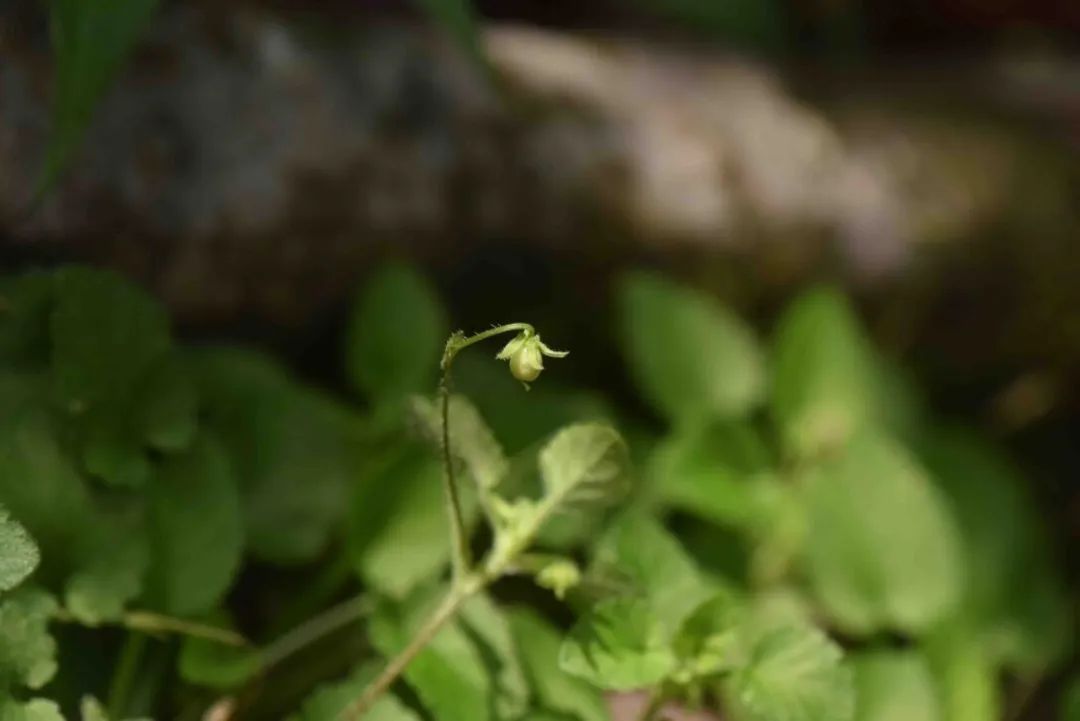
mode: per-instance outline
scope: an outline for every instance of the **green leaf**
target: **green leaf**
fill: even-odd
[[[578,424],[566,428],[555,435],[539,453],[539,464],[545,492],[549,498],[554,499],[562,506],[607,505],[621,497],[628,488],[628,458],[626,445],[617,431],[609,426],[600,424]]]
[[[15,684],[38,690],[53,678],[57,670],[56,645],[48,630],[49,621],[57,609],[55,600],[43,591],[29,587],[16,590],[0,599],[0,638],[4,639],[0,647],[0,689]]]
[[[663,623],[644,599],[611,599],[598,604],[575,624],[560,650],[559,665],[562,670],[601,688],[615,690],[628,690],[650,687],[661,682],[675,670],[676,659]]]
[[[81,721],[111,721],[104,706],[94,698],[89,696],[84,696],[80,704]],[[148,719],[140,719],[137,721],[152,721]]]
[[[163,310],[144,292],[112,272],[75,267],[57,271],[55,278],[55,305],[51,321],[51,336],[53,347],[52,372],[56,389],[64,408],[73,413],[81,413],[96,405],[109,404],[128,397],[147,371],[170,347],[169,325]],[[97,7],[102,3],[86,3],[69,0],[53,0],[61,5]],[[107,5],[123,4],[114,0]]]
[[[579,721],[574,717],[554,711],[539,709],[532,709],[515,721]]]
[[[776,332],[772,386],[772,411],[786,445],[797,457],[812,457],[843,445],[857,429],[874,416],[875,384],[875,360],[870,346],[851,308],[839,292],[829,288],[819,288],[800,297],[787,309]]]
[[[64,721],[59,707],[54,701],[37,698],[24,702],[20,702],[13,699],[6,699],[0,696],[0,721]]]
[[[403,676],[433,716],[441,721],[489,721],[492,717],[492,682],[480,652],[459,624],[454,623],[446,625],[406,668]],[[389,658],[404,648],[433,608],[434,599],[430,593],[424,593],[403,604],[384,603],[374,614],[370,627],[372,642],[380,653]]]
[[[370,278],[358,296],[349,325],[347,345],[347,368],[353,384],[371,400],[380,403],[400,401],[413,394],[424,393],[433,387],[443,345],[448,333],[444,311],[435,292],[422,275],[410,266],[393,264],[383,266]]]
[[[152,561],[149,570],[148,587],[152,601],[165,612],[181,616],[198,614],[215,606],[229,587],[240,563],[244,542],[244,536],[239,497],[232,471],[220,446],[211,436],[201,436],[186,453],[165,458],[149,491]]]
[[[763,440],[749,425],[729,421],[685,425],[679,428],[657,446],[650,461],[650,476],[654,485],[653,489],[662,502],[714,522],[738,528],[753,528],[761,525],[769,511],[768,505],[771,458]]]
[[[25,408],[3,410],[11,413],[0,429],[0,499],[11,513],[30,533],[41,548],[44,570],[54,571],[74,563],[89,530],[95,526],[98,516],[86,487],[59,445],[51,419],[46,411],[32,406]]]
[[[942,715],[933,677],[927,663],[922,654],[915,650],[898,651],[880,650],[860,653],[850,660],[854,673],[857,702],[856,721],[942,721]]]
[[[684,683],[711,675],[732,670],[736,667],[741,659],[745,614],[743,607],[731,593],[721,592],[699,606],[682,624],[674,640],[673,646],[680,663],[679,680]]]
[[[817,613],[811,599],[807,597],[804,589],[789,585],[756,591],[752,599],[752,613],[756,622],[771,626],[812,625]]]
[[[347,509],[348,491],[354,480],[353,416],[343,407],[322,394],[291,381],[284,370],[260,354],[245,350],[216,348],[202,351],[190,357],[206,407],[207,419],[225,445],[241,483],[246,528],[250,550],[257,558],[279,564],[294,564],[315,559],[338,529]]]
[[[1069,684],[1065,692],[1062,704],[1062,711],[1060,717],[1062,721],[1080,721],[1080,678],[1074,678]]]
[[[632,591],[644,598],[669,635],[677,630],[688,615],[716,593],[717,585],[705,577],[671,534],[652,518],[630,515],[617,522],[599,543],[595,560],[596,565],[604,572],[618,574],[628,582]]]
[[[957,532],[946,503],[920,466],[896,443],[870,431],[855,437],[843,454],[820,467],[806,482],[806,500],[809,516],[808,559],[810,580],[821,603],[839,626],[857,634],[891,629],[918,634],[952,610],[959,599],[965,570]]]
[[[998,721],[1005,716],[999,683],[999,669],[968,626],[966,619],[953,619],[937,628],[927,640],[925,646],[933,677],[936,681],[941,704],[943,721]]]
[[[603,696],[592,686],[560,669],[558,663],[562,638],[558,631],[530,609],[520,607],[509,611],[509,619],[514,639],[529,681],[541,706],[573,717],[582,721],[611,721]]]
[[[1043,522],[1017,471],[989,444],[962,432],[939,429],[928,435],[922,449],[922,457],[948,499],[960,529],[969,570],[963,604],[963,615],[973,624],[990,653],[1004,663],[1037,673],[1054,663],[1066,651],[1071,631],[1069,603],[1060,574],[1053,564]]]
[[[510,454],[518,453],[548,438],[563,427],[577,422],[611,420],[613,415],[604,398],[592,391],[561,386],[555,376],[545,378],[543,383],[533,385],[527,395],[523,392],[520,382],[507,372],[505,363],[479,353],[467,353],[459,356],[454,362],[454,388],[474,404],[493,430],[496,437]]]
[[[64,601],[65,608],[79,622],[89,626],[93,626],[109,621],[115,621],[121,618],[127,604],[143,591],[149,558],[148,541],[142,528],[128,533],[118,524],[108,527],[112,537],[94,546],[88,563],[69,577],[65,586]]]
[[[619,288],[623,347],[632,376],[644,398],[668,419],[696,418],[741,415],[757,405],[764,393],[765,375],[762,353],[752,332],[740,319],[711,297],[651,274],[633,273],[624,278]]]
[[[462,462],[479,487],[488,490],[494,489],[507,474],[509,463],[501,447],[481,415],[469,400],[462,396],[454,395],[449,400],[450,446],[454,455]],[[423,398],[417,398],[413,407],[424,425],[426,434],[441,448],[442,432],[441,402],[437,399],[433,402]]]
[[[21,583],[35,570],[40,561],[40,552],[36,544],[24,527],[8,515],[7,511],[0,504],[0,592],[8,591]]]
[[[42,175],[37,188],[38,195],[45,193],[53,186],[77,149],[90,122],[94,107],[119,70],[157,6],[157,0],[109,0],[90,2],[83,0],[51,0],[51,26],[55,65],[55,77],[53,93],[52,130]]]
[[[94,410],[83,418],[86,428],[82,451],[83,466],[87,472],[114,487],[130,489],[142,487],[149,479],[152,471],[149,459],[145,453],[139,431],[132,421],[130,408],[125,403],[121,406]]]
[[[288,721],[338,721],[343,711],[359,697],[369,682],[373,679],[380,669],[379,664],[369,664],[362,666],[344,680],[337,682],[323,685],[305,700],[299,712],[290,717]],[[396,697],[386,693],[367,712],[364,716],[365,721],[420,721],[420,717],[401,703]]]
[[[358,505],[350,547],[357,570],[365,583],[394,598],[402,598],[445,568],[450,563],[449,525],[446,517],[441,465],[429,454],[412,446],[412,452],[405,452],[365,486],[373,492],[358,494]]]
[[[783,627],[764,631],[751,643],[746,664],[732,674],[725,683],[726,697],[737,718],[749,721],[848,721],[853,718],[855,698],[850,669],[841,664],[841,650],[820,631],[812,627]]]
[[[245,647],[237,647],[223,644],[215,640],[193,637],[184,638],[179,657],[179,671],[182,678],[189,683],[210,688],[222,690],[238,688],[255,676],[262,667],[262,660],[257,649]],[[233,628],[232,623],[225,612],[213,612],[206,619],[213,625],[220,628]]]
[[[19,367],[38,367],[46,364],[49,350],[49,318],[53,295],[53,282],[51,272],[30,272],[16,276],[0,278],[0,359],[6,364]]]
[[[508,619],[486,594],[479,594],[468,600],[461,609],[459,622],[470,635],[481,652],[492,679],[495,714],[497,718],[515,718],[525,711],[529,700],[530,691],[523,665],[513,638]]]
[[[142,429],[143,440],[152,447],[163,452],[176,452],[186,449],[195,438],[198,428],[198,397],[195,383],[189,371],[177,358],[170,356],[155,365],[144,379],[138,391],[137,414],[137,426]]]
[[[110,721],[105,707],[93,697],[84,697],[81,702],[80,707],[81,717],[82,721]]]
[[[882,427],[907,444],[915,443],[930,422],[926,400],[918,386],[915,378],[908,368],[903,367],[896,359],[873,353],[875,365],[872,376],[874,381],[872,404],[874,411],[874,420]]]

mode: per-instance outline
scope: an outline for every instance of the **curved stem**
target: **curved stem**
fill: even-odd
[[[446,344],[440,365],[442,373],[439,386],[441,410],[441,439],[444,486],[448,516],[450,521],[453,550],[454,581],[464,578],[471,568],[471,556],[452,455],[450,436],[450,388],[452,364],[457,354],[469,346],[498,335],[511,332],[535,333],[533,326],[527,323],[512,323],[495,327],[467,337],[459,331],[451,335]]]
[[[469,346],[504,333],[517,332],[533,335],[535,331],[532,325],[527,323],[503,324],[467,337],[460,331],[451,335],[446,344],[440,365],[442,373],[439,388],[442,427],[441,431],[443,474],[448,515],[450,520],[453,548],[454,579],[449,592],[409,643],[391,660],[375,680],[368,685],[357,700],[341,713],[338,721],[355,721],[361,718],[391,686],[415,657],[422,651],[444,625],[452,620],[464,602],[488,585],[503,572],[511,559],[488,565],[486,570],[477,572],[471,570],[470,553],[453,460],[450,439],[450,381],[452,364],[457,354]]]
[[[442,371],[446,374],[455,356],[462,350],[479,342],[498,335],[511,332],[524,332],[528,335],[535,335],[535,328],[529,323],[511,323],[494,327],[470,336],[465,336],[460,331],[452,335],[447,342],[441,364]]]

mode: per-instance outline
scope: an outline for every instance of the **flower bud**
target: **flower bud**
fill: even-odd
[[[536,581],[539,586],[551,590],[560,600],[564,599],[567,592],[580,584],[581,580],[581,571],[575,563],[567,559],[557,559],[542,568],[536,576]]]
[[[539,346],[535,343],[533,338],[523,344],[510,358],[509,362],[512,375],[518,380],[524,382],[532,382],[538,377],[543,369],[542,355]]]
[[[526,384],[536,380],[543,369],[543,356],[560,358],[565,356],[569,353],[552,350],[541,342],[540,336],[528,331],[522,331],[504,347],[496,357],[501,360],[508,360],[512,375],[518,380]]]

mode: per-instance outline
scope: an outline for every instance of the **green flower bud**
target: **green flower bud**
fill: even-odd
[[[581,572],[575,563],[566,559],[558,559],[550,563],[540,570],[536,576],[536,581],[539,586],[551,590],[560,600],[564,599],[567,592],[581,583]]]
[[[555,351],[542,343],[540,336],[527,331],[522,331],[504,347],[496,357],[500,360],[508,360],[512,375],[518,380],[526,384],[536,380],[543,369],[543,356],[561,358],[567,356],[568,352]]]
[[[540,374],[543,369],[542,355],[538,346],[534,343],[526,342],[510,357],[509,362],[512,375],[521,382],[533,382]]]

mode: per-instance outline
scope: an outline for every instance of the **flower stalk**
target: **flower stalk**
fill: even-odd
[[[352,704],[342,712],[339,721],[359,721],[400,676],[411,662],[458,612],[464,603],[511,569],[513,560],[525,550],[554,506],[551,500],[541,504],[508,543],[497,544],[485,564],[473,568],[468,536],[454,464],[450,428],[450,397],[452,364],[457,355],[465,348],[498,335],[514,332],[518,334],[495,357],[509,362],[512,375],[528,387],[527,383],[535,380],[543,369],[542,356],[564,358],[568,353],[553,350],[542,343],[533,326],[526,323],[510,323],[469,336],[459,331],[451,335],[446,344],[440,366],[439,400],[441,407],[441,449],[446,506],[451,528],[453,578],[449,591],[410,641],[387,665]]]

